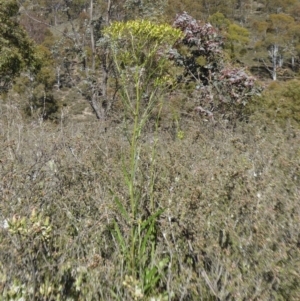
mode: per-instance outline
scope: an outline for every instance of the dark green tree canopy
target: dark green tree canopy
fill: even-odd
[[[37,67],[37,61],[35,55],[35,48],[33,42],[28,37],[24,29],[18,24],[18,18],[19,8],[15,0],[0,0],[0,93],[8,89],[9,85],[15,77],[19,75],[24,68],[32,68]]]

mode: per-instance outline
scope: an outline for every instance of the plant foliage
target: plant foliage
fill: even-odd
[[[247,74],[246,70],[231,66],[230,63],[225,61],[223,49],[224,42],[217,29],[209,23],[202,23],[196,20],[185,12],[177,15],[173,26],[183,32],[184,37],[178,41],[175,48],[170,51],[170,58],[183,68],[182,74],[179,78],[179,82],[186,84],[194,83],[194,93],[199,102],[197,109],[201,112],[209,112],[212,117],[216,111],[224,116],[238,117],[240,114],[241,105],[245,105],[257,91],[254,77]]]
[[[1,0],[0,3],[0,93],[7,90],[14,77],[17,77],[24,68],[31,68],[36,67],[37,62],[35,56],[35,51],[33,43],[28,37],[25,31],[19,26],[17,18],[19,8],[15,0]]]

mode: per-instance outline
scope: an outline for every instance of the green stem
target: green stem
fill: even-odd
[[[139,160],[138,155],[138,143],[139,135],[141,130],[140,127],[142,126],[140,120],[140,105],[141,97],[139,77],[139,70],[137,69],[135,74],[136,94],[135,99],[136,97],[135,109],[133,113],[134,115],[134,126],[132,134],[131,143],[130,150],[131,148],[131,158],[130,171],[131,175],[130,184],[130,190],[131,212],[133,225],[131,231],[131,265],[132,273],[136,273],[136,261],[137,257],[136,250],[136,239],[140,239],[136,237],[137,233],[137,201],[138,203],[135,186],[137,165]]]

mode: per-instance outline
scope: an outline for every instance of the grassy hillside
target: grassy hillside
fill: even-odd
[[[241,17],[250,7],[239,2],[239,6],[211,16],[216,28],[197,20],[185,13],[177,16],[173,27],[144,20],[117,22],[105,28],[101,18],[91,20],[82,6],[88,2],[80,0],[64,4],[75,16],[67,29],[62,14],[54,15],[61,33],[53,35],[44,25],[44,33],[36,28],[34,33],[44,35],[35,50],[41,64],[33,77],[28,69],[12,82],[12,87],[0,96],[0,291],[1,300],[60,300],[221,301],[300,300],[300,229],[300,149],[300,93],[296,67],[290,75],[295,78],[289,81],[257,81],[249,72],[257,72],[262,80],[272,73],[267,62],[268,50],[276,50],[277,40],[269,47],[259,35],[270,34],[274,38],[276,20],[292,21],[281,14],[272,16],[268,23],[257,22],[251,36]],[[141,18],[152,2],[143,7],[134,1],[131,5]],[[45,11],[49,20],[53,17],[46,6],[37,6],[37,17]],[[287,69],[277,66],[273,65],[279,79],[285,78]],[[122,6],[112,7],[112,20],[122,12]],[[217,8],[204,0],[206,14]],[[263,14],[273,12],[267,2]],[[256,7],[250,8],[254,16]]]

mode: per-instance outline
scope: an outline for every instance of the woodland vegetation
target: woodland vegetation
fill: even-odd
[[[201,300],[205,301],[250,300],[300,300],[300,82],[299,77],[300,55],[300,0],[214,0],[184,1],[170,0],[145,1],[125,0],[0,0],[0,294],[3,300],[152,300]]]

